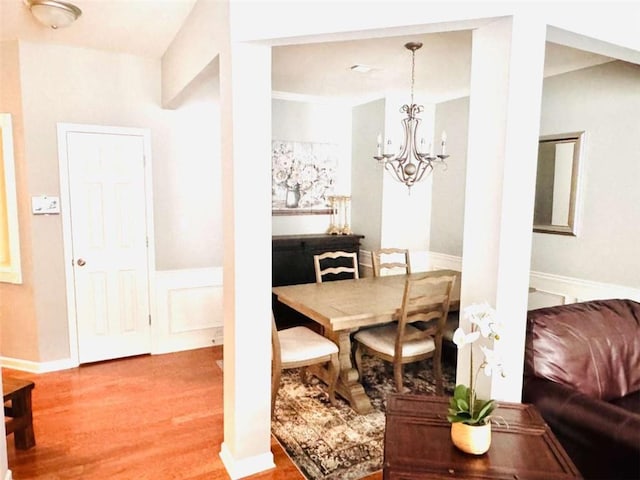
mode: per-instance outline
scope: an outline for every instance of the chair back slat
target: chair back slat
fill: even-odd
[[[374,355],[393,364],[395,385],[398,392],[403,392],[403,365],[432,358],[437,393],[441,395],[443,390],[441,358],[442,354],[442,337],[448,314],[452,289],[456,281],[456,275],[445,275],[435,276],[432,272],[421,275],[407,275],[401,305],[396,311],[397,322],[358,331],[353,336],[356,347],[354,358],[359,374],[362,375],[362,354]]]
[[[357,253],[353,252],[336,251],[332,252],[326,252],[322,254],[314,255],[314,266],[317,283],[322,283],[325,276],[328,275],[335,275],[343,273],[348,273],[352,274],[353,278],[358,279],[359,275]],[[346,259],[344,265],[335,265],[335,262],[328,266],[323,268],[324,261],[329,259],[336,260]]]
[[[372,251],[372,259],[373,275],[377,277],[381,275],[384,270],[392,270],[405,269],[402,273],[411,274],[410,254],[408,249],[396,248],[383,248]]]
[[[421,277],[408,277],[405,283],[405,288],[398,323],[395,352],[395,357],[402,358],[402,345],[408,341],[417,339],[433,338],[440,347],[444,328],[448,315],[451,292],[456,279],[456,275],[439,276],[435,277],[427,274]],[[407,325],[418,322],[425,322],[420,332],[413,331],[408,336],[405,332]]]

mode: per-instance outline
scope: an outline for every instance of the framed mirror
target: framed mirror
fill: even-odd
[[[535,197],[533,232],[569,235],[576,235],[578,185],[581,155],[584,132],[567,133],[540,137],[539,145]]]

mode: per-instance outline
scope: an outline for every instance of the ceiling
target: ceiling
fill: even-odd
[[[403,37],[390,37],[273,47],[273,90],[282,92],[353,99],[367,99],[393,90],[408,91],[410,87],[411,53],[402,46],[409,41],[420,41],[425,45],[416,52],[416,93],[420,92],[420,102],[436,102],[468,95],[471,58],[471,30],[422,34]],[[84,12],[79,19],[68,28],[53,30],[42,26],[32,17],[23,0],[0,0],[0,40],[22,39],[27,41],[52,43],[132,54],[152,58],[160,58],[190,12],[196,0],[72,0]],[[544,76],[554,75],[610,61],[611,58],[547,42]],[[363,63],[374,68],[368,73],[352,72],[350,66]]]
[[[82,15],[70,27],[54,30],[43,26],[34,19],[23,0],[0,0],[0,40],[18,39],[35,42],[43,42],[127,53],[147,57],[160,58],[189,14],[196,0],[62,0],[75,5],[82,10]]]
[[[366,98],[376,94],[397,90],[409,92],[411,84],[411,52],[403,46],[408,42],[420,42],[424,45],[415,53],[415,91],[421,93],[420,100],[434,103],[468,95],[471,63],[472,30],[458,31],[336,42],[286,46],[273,48],[273,90],[335,97]],[[611,58],[547,42],[545,60],[545,77],[611,61]],[[374,68],[368,73],[358,73],[350,70],[351,65],[364,64]]]

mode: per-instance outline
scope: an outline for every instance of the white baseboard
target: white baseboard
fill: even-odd
[[[275,468],[274,458],[272,452],[270,452],[239,460],[234,458],[224,442],[223,441],[219,455],[229,475],[232,480],[240,479],[260,472]]]
[[[70,359],[64,359],[55,361],[43,362],[38,362],[2,356],[0,360],[3,368],[6,368],[38,374],[69,369],[77,367],[79,365]]]
[[[12,471],[8,469],[5,475],[4,480],[12,480]]]
[[[165,271],[156,271],[156,306],[152,321],[152,354],[161,354],[219,345],[223,344],[223,331],[224,325],[222,299],[222,268],[208,268]],[[36,362],[6,357],[0,357],[3,367],[34,373],[44,373],[78,367],[77,363],[67,359],[49,362]]]

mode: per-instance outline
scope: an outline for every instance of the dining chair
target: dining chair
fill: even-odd
[[[349,273],[353,275],[353,278],[358,279],[359,275],[357,254],[354,252],[334,251],[320,254],[314,256],[314,264],[316,279],[316,283],[323,283],[323,278],[327,275],[336,275],[342,273]],[[343,262],[338,265],[339,261]]]
[[[372,251],[372,258],[373,274],[376,278],[381,275],[382,270],[400,268],[405,270],[401,273],[411,274],[410,254],[408,249],[396,248],[382,248],[377,250]],[[398,260],[403,257],[404,258],[404,262]]]
[[[308,380],[308,373],[306,367],[313,365],[324,364],[327,373],[328,393],[329,400],[332,405],[336,406],[335,390],[340,370],[338,347],[334,342],[304,326],[298,326],[277,331],[275,319],[272,313],[272,347],[271,410],[272,416],[275,408],[275,403],[280,384],[282,370],[296,368],[301,368],[300,373],[302,381],[306,384]]]
[[[403,392],[403,364],[418,362],[432,357],[437,394],[443,394],[442,367],[442,343],[443,331],[448,315],[451,292],[456,279],[456,275],[438,276],[428,275],[406,278],[404,292],[398,315],[398,321],[378,327],[358,331],[353,337],[355,345],[354,359],[361,379],[363,374],[362,361],[362,354],[373,355],[393,364],[395,384],[397,392]],[[415,322],[420,322],[421,328],[411,325]]]

